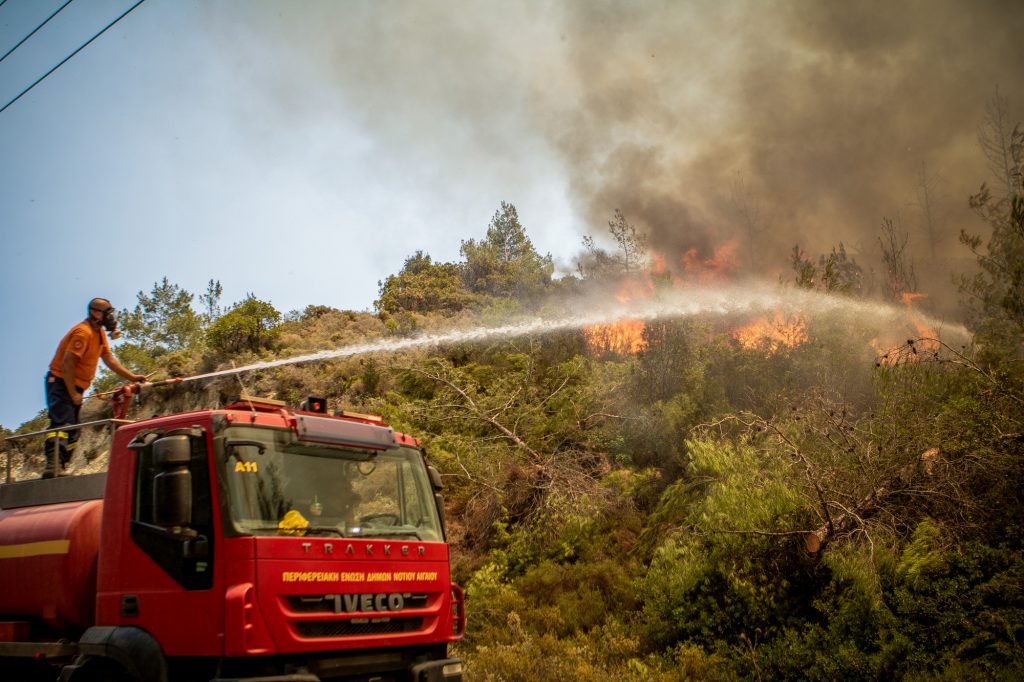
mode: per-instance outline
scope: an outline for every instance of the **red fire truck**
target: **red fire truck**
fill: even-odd
[[[121,424],[113,434],[107,473],[8,483],[0,487],[0,676],[5,680],[58,679],[62,682],[271,681],[364,680],[461,681],[462,662],[448,656],[447,645],[464,635],[465,614],[462,590],[451,580],[439,473],[429,464],[418,440],[389,428],[380,418],[350,413],[325,414],[322,400],[310,399],[297,411],[270,400],[243,399],[222,409],[196,411]]]

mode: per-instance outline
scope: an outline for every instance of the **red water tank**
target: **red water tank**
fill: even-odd
[[[0,510],[0,620],[42,620],[59,632],[84,629],[94,623],[98,553],[102,504],[100,499]]]

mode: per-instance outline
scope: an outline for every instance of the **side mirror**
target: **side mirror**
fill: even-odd
[[[446,521],[443,497],[441,493],[443,485],[440,473],[433,465],[427,464],[427,470],[434,493],[434,501],[440,523],[441,523],[442,533],[446,533]]]
[[[428,464],[427,467],[429,477],[433,488],[436,493],[443,489],[443,483],[439,471],[433,466]]]
[[[166,528],[181,528],[190,526],[192,511],[192,480],[188,465],[191,460],[192,444],[188,435],[171,435],[156,440],[153,444],[153,458],[155,466],[159,471],[153,478],[153,517],[156,524]]]

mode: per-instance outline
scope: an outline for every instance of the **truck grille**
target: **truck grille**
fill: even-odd
[[[428,618],[436,618],[430,611],[444,595],[436,593],[385,593],[381,594],[354,594],[289,595],[282,598],[284,606],[294,617],[292,627],[300,638],[337,638],[418,632],[424,628]],[[335,618],[324,619],[328,615]]]
[[[338,613],[337,608],[339,603],[334,595],[314,595],[312,596],[288,596],[286,599],[288,607],[293,613]],[[404,604],[402,610],[427,608],[430,601],[430,595],[423,593],[403,595]]]
[[[373,619],[356,619],[340,621],[320,622],[304,622],[295,624],[296,631],[303,638],[329,638],[413,632],[420,630],[423,625],[423,618],[375,618]]]

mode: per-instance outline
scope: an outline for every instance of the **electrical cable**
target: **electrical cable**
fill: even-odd
[[[5,59],[26,41],[30,38],[66,7],[72,2],[72,0],[68,0],[55,11],[44,21],[1,57],[0,58],[0,63]]]
[[[59,63],[38,79],[0,109],[0,114],[37,85],[90,44],[97,38],[117,23],[144,2],[146,0],[139,0],[136,3],[73,52],[66,57]]]

